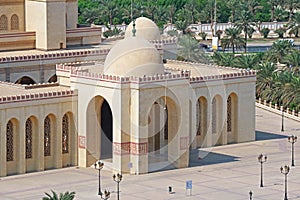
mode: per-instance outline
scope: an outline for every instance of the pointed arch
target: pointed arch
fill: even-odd
[[[14,13],[11,17],[11,30],[19,30],[19,17],[15,14]]]
[[[69,112],[68,112],[63,115],[61,123],[62,127],[61,132],[61,144],[60,144],[62,149],[61,152],[63,161],[62,163],[63,167],[66,167],[76,165],[77,161],[77,144],[76,140],[77,136],[76,134],[73,113]]]
[[[19,145],[19,138],[16,136],[18,136],[19,128],[19,122],[17,119],[13,118],[7,122],[6,127],[6,163],[7,175],[10,175],[17,174],[17,166],[19,163],[18,156],[19,158],[20,153],[20,149],[18,149]]]
[[[1,15],[0,20],[0,31],[7,31],[8,29],[8,19],[6,15]]]
[[[233,143],[237,142],[237,127],[238,123],[237,120],[238,114],[238,96],[234,93],[232,93],[228,96],[227,101],[227,107],[226,118],[227,118],[226,122],[227,138],[227,142],[229,143]]]
[[[11,120],[9,120],[6,127],[6,141],[7,139],[6,146],[6,160],[7,162],[12,161],[14,161],[14,156],[15,158],[14,153],[15,155],[14,144],[15,143],[14,140],[15,140],[14,135],[13,124]]]
[[[208,120],[207,118],[208,114],[207,99],[203,96],[199,98],[196,104],[196,127],[197,147],[200,147],[205,145],[203,143],[206,138],[207,134],[208,124],[207,125]]]
[[[20,78],[14,83],[19,84],[25,84],[26,85],[33,84],[37,83],[30,77],[28,76],[24,76]]]

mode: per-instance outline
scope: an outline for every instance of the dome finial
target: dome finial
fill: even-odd
[[[135,26],[136,26],[135,22],[135,18],[133,21],[133,30],[132,28],[133,37],[137,36],[136,35],[136,31]]]

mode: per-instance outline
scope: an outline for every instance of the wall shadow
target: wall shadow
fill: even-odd
[[[238,158],[240,157],[236,157],[228,155],[222,154],[196,149],[190,151],[190,154],[189,167],[194,167],[199,166],[216,164],[223,163],[239,161]]]
[[[266,140],[279,139],[286,138],[289,136],[282,135],[271,133],[259,131],[255,131],[255,141]]]

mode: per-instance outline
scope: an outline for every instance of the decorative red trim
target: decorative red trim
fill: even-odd
[[[84,149],[86,148],[86,137],[84,136],[78,136],[78,147]]]
[[[119,155],[125,155],[129,154],[134,155],[144,155],[148,153],[148,143],[146,142],[142,143],[128,142],[121,143],[115,142],[113,144],[113,153]]]

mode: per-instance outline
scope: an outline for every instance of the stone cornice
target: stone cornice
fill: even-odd
[[[78,94],[74,92],[76,91],[70,90],[62,90],[58,91],[40,92],[36,93],[24,94],[15,95],[5,96],[0,97],[0,104],[11,103],[22,102],[27,101],[49,99],[55,98],[68,97],[75,96]]]

